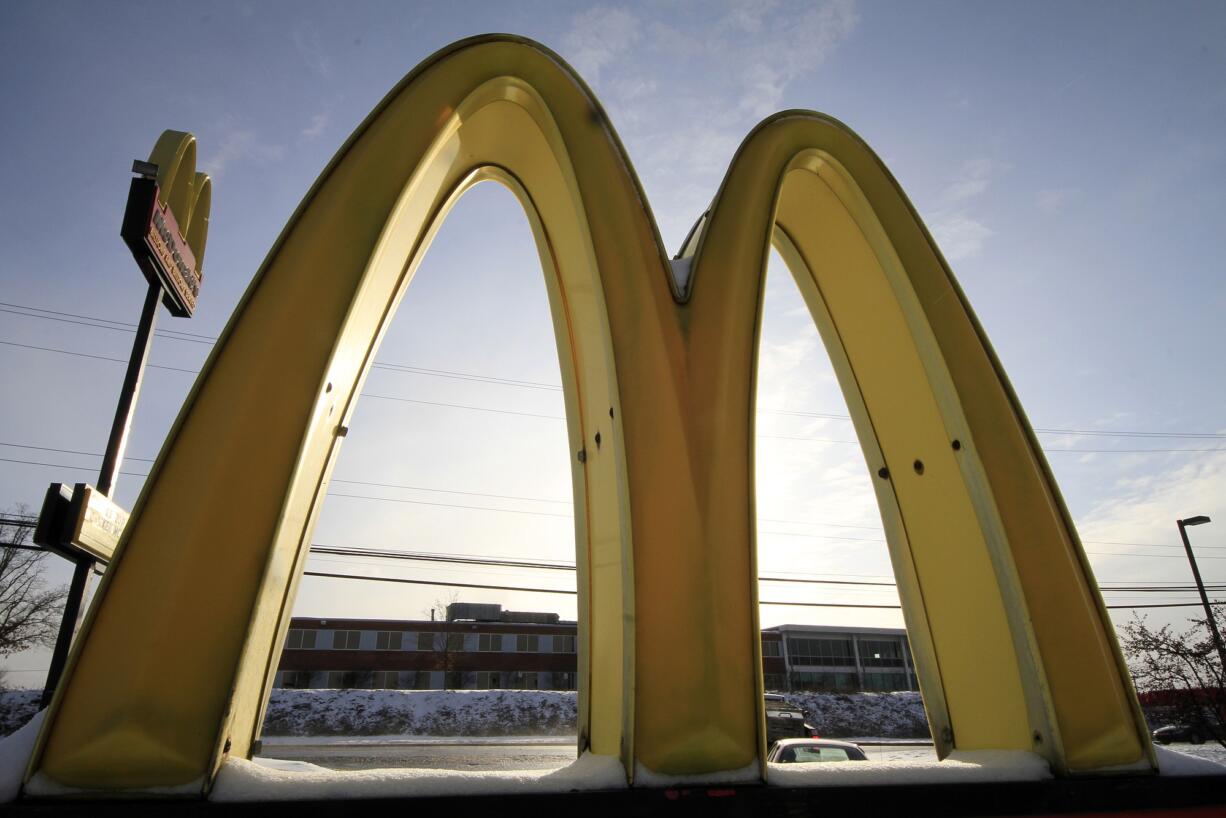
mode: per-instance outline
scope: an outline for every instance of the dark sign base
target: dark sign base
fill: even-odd
[[[539,794],[432,797],[393,799],[314,800],[236,803],[155,800],[111,801],[23,801],[0,809],[0,814],[39,816],[81,815],[132,818],[173,814],[177,816],[236,815],[254,818],[300,818],[304,815],[325,814],[458,816],[473,815],[581,816],[587,818],[646,816],[733,818],[788,816],[821,816],[825,818],[869,818],[873,816],[970,818],[974,816],[1126,816],[1130,818],[1205,818],[1226,816],[1226,776],[1206,777],[1107,777],[1034,782],[793,788],[758,786],[699,787]]]

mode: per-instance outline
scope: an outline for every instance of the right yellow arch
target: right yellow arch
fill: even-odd
[[[630,163],[591,93],[553,53],[520,37],[490,36],[457,43],[423,63],[387,97],[339,152],[286,227],[207,362],[147,481],[52,704],[29,771],[58,784],[121,794],[168,787],[205,794],[225,757],[250,755],[319,507],[348,419],[386,326],[445,212],[468,186],[487,178],[507,184],[525,206],[541,252],[561,360],[574,468],[580,628],[580,748],[620,759],[627,772],[745,774],[760,767],[765,752],[755,564],[752,427],[758,322],[766,260],[772,240],[784,253],[832,353],[875,478],[924,696],[940,754],[956,749],[1033,749],[1064,774],[1153,761],[1147,733],[1076,534],[1017,401],[935,246],[892,178],[868,148],[840,123],[810,111],[779,114],[760,125],[742,145],[708,216],[686,249],[692,271],[688,292],[678,290]]]

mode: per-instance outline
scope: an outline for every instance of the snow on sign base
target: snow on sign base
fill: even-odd
[[[624,773],[618,759],[585,754],[561,770],[476,772],[435,770],[393,769],[354,771],[333,771],[307,764],[259,763],[238,759],[230,759],[219,772],[210,797],[214,801],[329,800],[469,795],[539,794],[627,788]]]

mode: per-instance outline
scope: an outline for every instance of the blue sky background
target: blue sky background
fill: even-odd
[[[828,0],[820,2],[515,3],[3,3],[0,13],[0,303],[135,323],[145,285],[117,234],[133,158],[144,157],[164,127],[193,131],[215,188],[200,310],[190,322],[161,314],[158,326],[215,337],[291,212],[336,149],[389,88],[428,54],[461,37],[497,30],[527,35],[559,51],[593,87],[626,144],[671,251],[710,200],[740,139],[762,116],[787,107],[818,109],[846,121],[880,153],[935,233],[1039,429],[1208,435],[1164,438],[1044,433],[1042,438],[1101,581],[1188,582],[1174,525],[1175,518],[1206,513],[1219,521],[1192,531],[1207,581],[1226,581],[1226,451],[1226,417],[1223,365],[1226,235],[1226,7],[1220,3],[893,3]],[[562,421],[375,399],[363,400],[336,474],[341,479],[421,487],[417,490],[335,483],[315,540],[324,544],[573,560],[566,446]],[[526,222],[508,192],[483,184],[463,200],[442,229],[379,356],[383,362],[551,384],[559,383],[544,290]],[[126,360],[131,334],[0,312],[0,365],[9,383],[0,418],[0,506],[39,503],[47,482],[93,480],[97,457],[20,447],[101,452],[122,376],[123,364],[26,348],[34,346]],[[766,439],[759,446],[761,572],[811,577],[890,574],[866,470],[856,445]],[[836,415],[845,411],[823,351],[791,281],[772,267],[765,320],[759,407]],[[382,371],[370,378],[368,394],[561,416],[560,391]],[[417,617],[449,592],[307,579],[297,609],[307,615]],[[150,370],[128,452],[152,459],[192,382],[189,372]],[[345,560],[315,568],[455,581],[573,587],[565,574]],[[901,625],[897,614],[764,606],[762,621]],[[841,420],[765,413],[763,434],[853,440],[850,424]],[[194,371],[206,357],[208,344],[159,338],[151,362]],[[574,614],[568,597],[467,591],[462,598]],[[149,463],[130,459],[116,498],[131,508]],[[38,653],[8,659],[16,683],[34,682],[46,658]],[[815,600],[806,586],[763,585],[766,599]],[[893,594],[825,590],[827,601],[893,602]],[[1112,596],[1109,602],[1193,601],[1191,595]],[[1155,620],[1181,622],[1194,608],[1153,611]],[[443,493],[439,489],[537,498],[516,500]]]

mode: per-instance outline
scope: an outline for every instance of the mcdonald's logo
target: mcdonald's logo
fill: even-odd
[[[175,315],[188,318],[194,311],[202,279],[203,262],[211,203],[211,181],[207,174],[196,172],[196,139],[189,133],[167,130],[159,138],[147,162],[136,162],[133,169],[139,176],[132,180],[121,233],[150,285],[161,284],[165,306]]]
[[[510,188],[524,207],[539,247],[562,364],[573,472],[580,623],[579,750],[620,759],[631,782],[638,771],[758,778],[765,753],[756,581],[752,424],[757,330],[767,256],[773,243],[786,260],[831,355],[874,480],[926,707],[939,756],[958,750],[1022,750],[1038,753],[1062,776],[1126,766],[1155,769],[1148,733],[1090,569],[1061,496],[1005,373],[927,230],[885,166],[852,131],[826,115],[785,111],[757,125],[739,148],[714,201],[681,254],[689,279],[677,282],[628,157],[593,94],[555,54],[520,37],[490,36],[458,42],[429,58],[393,89],[346,142],[302,202],[259,270],[186,401],[135,507],[44,725],[29,773],[65,786],[120,794],[171,786],[205,794],[226,759],[251,753],[331,468],[377,345],[439,224],[467,188],[490,179]]]

